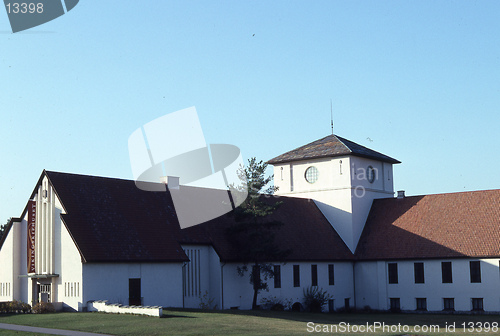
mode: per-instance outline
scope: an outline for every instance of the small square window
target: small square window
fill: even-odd
[[[483,298],[472,298],[472,310],[475,311],[484,311],[483,302]]]
[[[416,298],[416,310],[422,311],[426,311],[427,309],[427,305],[426,298]]]
[[[400,311],[400,298],[390,298],[390,310],[394,312]]]
[[[454,305],[454,298],[443,298],[443,302],[444,310],[447,311],[453,311],[455,310]]]

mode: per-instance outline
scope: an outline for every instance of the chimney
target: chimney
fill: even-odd
[[[405,191],[403,190],[401,190],[397,192],[397,199],[404,199],[405,197]]]
[[[161,183],[163,183],[167,184],[168,189],[171,190],[179,190],[180,188],[180,178],[175,176],[165,176],[160,178]]]

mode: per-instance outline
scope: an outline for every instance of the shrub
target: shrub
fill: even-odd
[[[43,302],[39,302],[32,308],[32,312],[36,314],[53,313],[55,312],[55,308],[54,307],[51,303]]]
[[[31,308],[29,304],[14,300],[15,301],[4,302],[0,302],[0,313],[26,313],[30,312]]]
[[[321,288],[314,286],[310,286],[304,290],[304,305],[306,310],[312,312],[322,312],[322,306],[328,302],[332,297],[329,293]]]
[[[282,304],[278,303],[277,303],[272,306],[271,306],[270,310],[273,311],[284,311],[284,306]]]
[[[290,310],[292,305],[293,301],[292,299],[284,299],[280,297],[272,296],[268,297],[266,297],[261,299],[261,307],[264,309],[268,309],[276,311]]]
[[[217,304],[214,304],[215,299],[214,298],[210,298],[209,295],[208,291],[205,291],[205,293],[202,297],[201,295],[199,296],[200,300],[200,304],[199,305],[200,309],[208,310],[213,309],[213,310],[217,309]]]

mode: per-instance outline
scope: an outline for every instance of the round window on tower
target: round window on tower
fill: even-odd
[[[316,182],[318,179],[318,175],[319,175],[317,167],[311,166],[305,170],[305,178],[307,182],[311,183],[311,184]]]

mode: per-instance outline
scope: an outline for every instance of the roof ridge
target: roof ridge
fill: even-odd
[[[339,135],[333,134],[331,135],[333,136],[341,143],[349,150],[349,152],[353,153],[352,149],[344,143],[345,142],[340,139],[348,140],[342,137],[337,136]]]
[[[288,151],[267,161],[268,164],[284,163],[288,162],[321,158],[344,156],[350,155],[364,157],[380,161],[396,164],[401,162],[393,158],[374,150],[347,139],[335,134],[331,134],[322,138]]]

